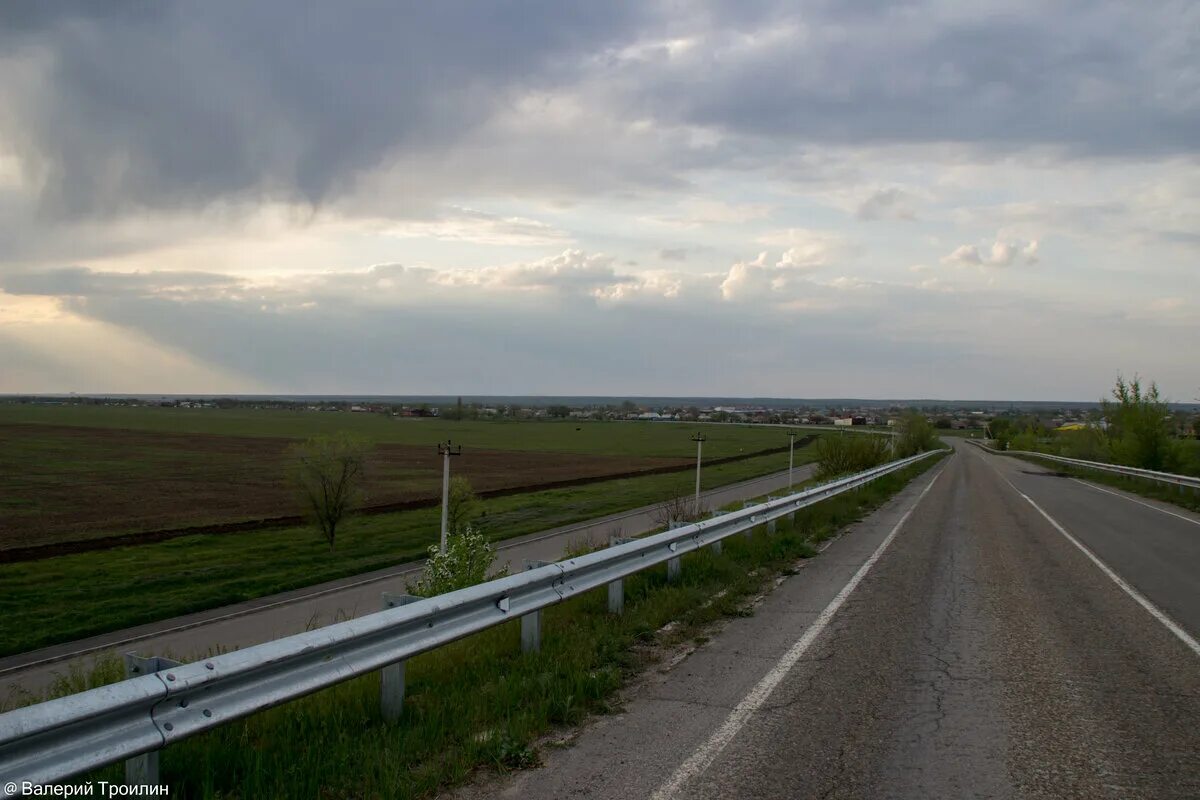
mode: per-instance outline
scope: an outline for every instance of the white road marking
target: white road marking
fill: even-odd
[[[652,796],[652,800],[666,800],[677,796],[689,781],[705,771],[766,701],[774,690],[828,625],[847,599],[882,555],[916,508],[945,470],[944,465],[921,493],[879,546],[799,639],[745,697],[741,700],[711,737],[675,770],[671,778],[657,789]]]
[[[1023,498],[1049,522],[1054,528],[1073,544],[1116,584],[1196,654],[1200,657],[1200,643],[1165,613],[1152,603],[1108,566],[1085,545],[1069,532],[1027,495],[1020,491],[1008,479],[1001,476],[1009,486]]]
[[[1115,491],[1108,490],[1079,479],[1071,477],[1071,480],[1084,486],[1091,489],[1121,498],[1193,524],[1200,526],[1200,520],[1185,516],[1162,508]]]

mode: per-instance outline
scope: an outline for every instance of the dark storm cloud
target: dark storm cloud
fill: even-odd
[[[168,206],[195,203],[233,194],[259,193],[317,202],[342,189],[359,172],[376,166],[392,150],[443,152],[511,100],[511,91],[571,81],[575,54],[594,50],[635,24],[630,7],[619,3],[564,3],[536,0],[513,4],[463,2],[296,4],[290,2],[141,4],[136,15],[129,6],[17,4],[0,11],[5,55],[33,59],[43,67],[38,86],[24,85],[11,92],[8,137],[23,157],[47,164],[50,178],[42,200],[52,213],[103,213],[129,205]]]
[[[728,35],[724,48],[699,47],[673,62],[647,69],[634,65],[629,81],[646,105],[665,117],[740,133],[843,145],[955,142],[1002,150],[1039,145],[1058,146],[1071,156],[1153,156],[1195,152],[1200,136],[1199,6],[1181,3],[1087,3],[1059,4],[957,4],[939,9],[929,4],[816,4],[776,21],[776,35],[760,30],[760,42]]]
[[[1193,151],[1200,136],[1199,10],[1184,3],[954,4],[859,2],[654,4],[650,3],[475,2],[302,4],[278,1],[253,3],[7,3],[0,7],[0,56],[25,65],[0,80],[0,141],[43,177],[40,210],[51,218],[110,215],[142,207],[190,207],[228,198],[279,198],[317,204],[338,196],[391,157],[436,165],[431,175],[392,190],[417,206],[428,193],[460,194],[476,188],[537,192],[575,173],[574,189],[681,185],[680,175],[696,167],[754,168],[802,146],[952,142],[1001,151],[1051,144],[1069,155],[1152,157]],[[523,94],[577,92],[584,112],[542,142],[534,131],[489,128]],[[704,147],[670,142],[648,170],[647,142],[621,143],[616,132],[637,120],[651,120],[662,132],[684,124],[724,131],[727,139]],[[619,55],[633,45],[674,38],[692,43],[678,56],[653,47],[642,58]]]

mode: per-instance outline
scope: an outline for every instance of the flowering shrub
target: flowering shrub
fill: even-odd
[[[494,550],[484,536],[468,524],[460,532],[452,533],[447,537],[447,550],[442,554],[438,545],[430,546],[428,559],[421,577],[417,582],[408,586],[408,592],[416,596],[429,597],[468,587],[483,582],[491,577],[501,577],[507,574],[506,568],[489,577],[489,571],[494,559]]]

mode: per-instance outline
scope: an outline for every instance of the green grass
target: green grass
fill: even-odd
[[[455,421],[426,418],[395,418],[373,413],[322,412],[264,409],[201,409],[68,405],[58,406],[0,403],[0,423],[48,424],[179,433],[300,438],[346,431],[374,443],[386,442],[432,446],[449,438],[469,448],[582,453],[588,454],[673,457],[694,455],[696,447],[689,437],[699,429],[708,437],[703,452],[714,458],[787,445],[785,429],[727,425],[693,425],[662,422],[523,421]]]
[[[1162,501],[1195,511],[1200,512],[1200,495],[1190,489],[1182,490],[1178,487],[1140,478],[1130,478],[1097,470],[1080,468],[1058,462],[1031,456],[1016,455],[1015,457],[1037,464],[1049,470],[1074,476],[1081,479],[1134,493],[1145,497]]]
[[[1184,439],[1179,441],[1184,460],[1184,470],[1186,474],[1200,476],[1200,439]]]
[[[235,533],[186,536],[159,543],[125,547],[0,566],[0,655],[10,654],[371,571],[420,558],[437,537],[440,510],[433,508],[355,518],[340,538],[335,553],[310,528],[292,527]],[[694,477],[691,472],[597,482],[576,487],[483,500],[482,528],[493,541],[539,531],[665,500],[692,491]],[[701,475],[706,489],[786,469],[788,456],[785,452],[707,468]],[[797,451],[797,464],[811,459],[814,447]]]
[[[543,649],[539,654],[521,655],[515,622],[408,661],[406,710],[398,723],[386,723],[379,715],[377,674],[368,675],[170,747],[162,753],[162,774],[173,796],[216,798],[302,797],[339,798],[427,798],[464,781],[478,767],[511,770],[538,763],[537,738],[558,727],[575,725],[590,715],[615,712],[616,691],[633,675],[655,661],[662,647],[707,641],[714,621],[753,613],[746,601],[769,587],[776,575],[792,571],[796,560],[814,555],[813,544],[870,512],[939,460],[933,457],[902,472],[798,512],[795,527],[782,520],[775,536],[730,537],[720,557],[706,551],[684,556],[681,582],[667,585],[662,567],[626,579],[626,613],[617,617],[606,614],[604,589],[544,611]],[[118,669],[111,662],[92,675],[76,675],[56,688],[59,694],[116,678]],[[119,765],[90,777],[119,781]]]

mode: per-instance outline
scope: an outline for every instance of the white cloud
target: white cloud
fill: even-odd
[[[762,298],[774,295],[778,301],[784,301],[786,292],[798,286],[811,284],[810,274],[834,262],[836,255],[846,251],[845,244],[840,238],[817,232],[794,229],[787,236],[793,243],[774,264],[769,263],[768,251],[760,252],[754,260],[736,262],[729,269],[720,285],[721,296],[726,301]],[[851,288],[844,277],[828,284],[844,288]]]
[[[765,290],[769,291],[772,287],[773,279],[769,277],[770,273],[779,271],[766,265],[767,254],[764,250],[752,261],[737,262],[731,266],[726,276],[720,285],[721,296],[727,301],[744,297],[748,294],[758,294]]]
[[[1037,240],[1025,241],[996,239],[989,245],[963,244],[942,259],[942,264],[971,265],[982,267],[1005,267],[1018,263],[1029,265],[1038,262],[1039,244]]]
[[[784,247],[783,253],[776,266],[781,269],[804,270],[815,270],[852,257],[857,251],[841,233],[833,231],[802,228],[791,228],[786,230],[772,232],[760,237],[759,242],[771,246]]]
[[[434,283],[450,286],[471,286],[522,291],[537,290],[551,290],[566,293],[590,293],[593,289],[631,281],[632,277],[618,274],[614,266],[615,259],[602,253],[589,254],[577,249],[568,249],[557,255],[531,262],[474,269],[456,269],[437,272],[432,279]]]

